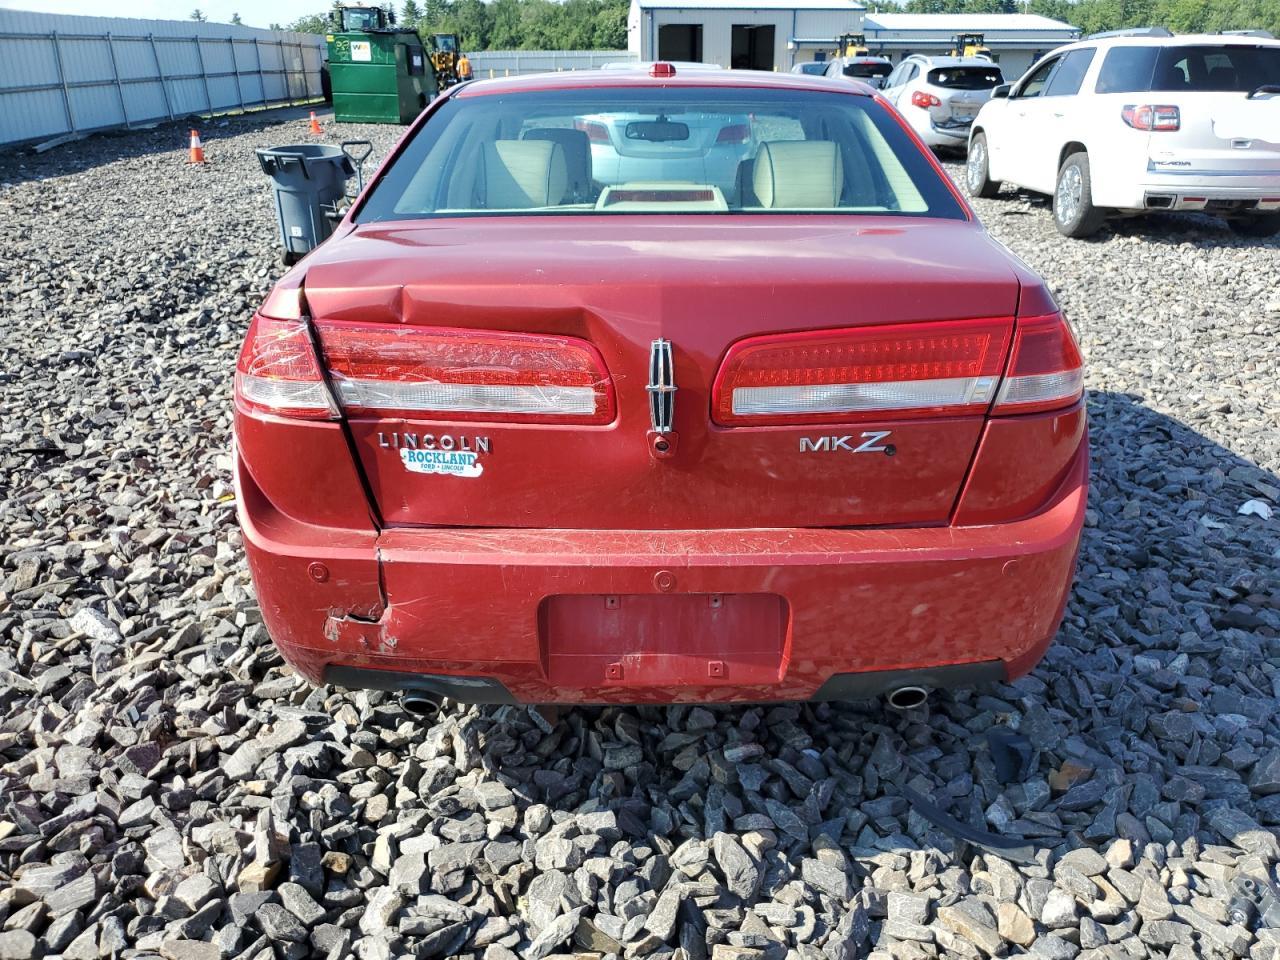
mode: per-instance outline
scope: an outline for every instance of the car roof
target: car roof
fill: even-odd
[[[1118,46],[1151,46],[1168,47],[1191,46],[1257,46],[1280,47],[1280,40],[1248,35],[1200,34],[1183,34],[1169,37],[1134,35],[1124,36],[1099,37],[1095,39],[1084,38],[1055,48],[1052,53],[1084,46],[1108,48]]]
[[[916,59],[933,67],[954,66],[971,66],[988,67],[999,66],[992,60],[985,57],[972,57],[945,55],[914,54],[906,59]]]
[[[673,77],[652,77],[643,70],[588,70],[538,74],[471,81],[457,88],[457,97],[577,89],[693,87],[774,89],[787,91],[804,90],[829,93],[834,90],[874,97],[875,91],[869,87],[851,84],[845,87],[834,87],[829,80],[818,75],[699,67],[681,72],[678,66]]]

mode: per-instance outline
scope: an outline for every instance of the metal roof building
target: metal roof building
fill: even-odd
[[[1079,29],[1067,23],[1042,16],[1026,14],[934,14],[871,13],[865,16],[865,33],[869,50],[897,61],[912,53],[943,54],[952,51],[954,37],[964,33],[979,33],[1007,78],[1016,79],[1047,52],[1080,36]]]
[[[834,52],[839,35],[863,32],[864,5],[856,0],[632,0],[628,20],[628,48],[642,60],[696,61],[736,68],[787,71],[797,62],[819,59]]]

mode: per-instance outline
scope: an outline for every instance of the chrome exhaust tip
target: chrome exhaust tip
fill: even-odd
[[[406,711],[415,716],[427,720],[435,720],[439,715],[441,708],[441,698],[433,693],[421,690],[407,690],[401,696],[402,705]]]
[[[903,711],[913,709],[924,704],[928,696],[928,691],[924,688],[917,686],[903,686],[889,692],[886,699],[889,705],[894,709]]]

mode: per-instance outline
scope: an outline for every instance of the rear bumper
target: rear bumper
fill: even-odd
[[[943,686],[1019,676],[1034,667],[1056,632],[1071,584],[1087,494],[1087,449],[1083,444],[1048,506],[1025,520],[984,526],[899,529],[787,529],[654,531],[421,529],[351,532],[301,524],[274,510],[237,458],[240,517],[246,549],[266,626],[285,658],[309,680],[395,689],[412,686],[473,702],[592,703],[778,701],[861,697],[900,685]]]
[[[832,675],[809,699],[815,701],[829,701],[870,699],[904,687],[914,686],[926,689],[945,689],[971,687],[981,683],[1003,681],[1006,677],[1005,664],[997,659],[978,663],[945,665],[940,667],[840,673]],[[353,689],[369,688],[397,692],[417,691],[466,703],[515,704],[519,702],[499,677],[412,673],[401,671],[332,664],[325,668],[324,679],[326,683]]]
[[[966,149],[973,121],[966,123],[958,123],[951,121],[945,121],[940,124],[933,116],[932,111],[909,106],[903,110],[910,124],[924,143],[931,148],[947,148]]]
[[[1280,177],[1226,177],[1176,176],[1149,174],[1143,181],[1116,198],[1119,202],[1110,205],[1135,210],[1150,209],[1199,210],[1218,201],[1241,207],[1241,212],[1274,212],[1280,209]]]

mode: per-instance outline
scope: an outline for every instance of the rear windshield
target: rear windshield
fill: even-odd
[[[845,65],[843,69],[843,76],[857,78],[870,78],[887,77],[892,71],[892,65],[887,63],[876,63],[850,63]]]
[[[967,66],[936,68],[930,71],[927,77],[927,82],[932,85],[944,88],[964,90],[983,90],[992,88],[1004,81],[1001,71],[996,67]]]
[[[651,88],[595,88],[461,95],[443,101],[376,184],[355,219],[359,222],[434,217],[754,212],[881,214],[965,219],[965,213],[948,187],[888,108],[868,97],[832,92],[693,87]]]
[[[1249,93],[1266,84],[1280,84],[1280,46],[1218,45],[1182,46],[1126,45],[1112,48],[1104,59],[1095,88],[1098,93],[1161,92],[1228,92]]]

